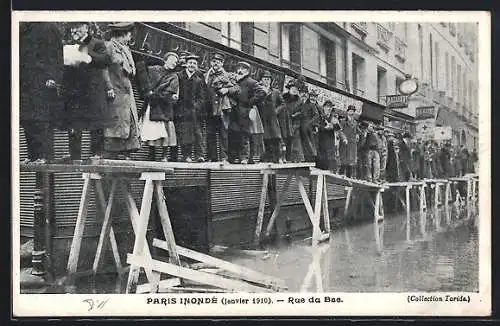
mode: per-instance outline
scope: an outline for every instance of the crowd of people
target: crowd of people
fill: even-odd
[[[150,160],[194,162],[205,162],[205,148],[210,161],[218,161],[227,164],[251,164],[257,161],[280,163],[293,162],[315,162],[317,167],[350,177],[376,182],[448,177],[473,172],[478,153],[469,153],[465,146],[457,148],[446,142],[414,140],[408,132],[394,133],[379,122],[358,120],[355,107],[351,105],[344,111],[328,99],[319,105],[317,91],[308,87],[303,77],[288,81],[283,92],[272,87],[273,75],[267,70],[255,79],[250,76],[251,65],[244,61],[238,63],[234,72],[227,72],[224,67],[225,56],[221,53],[212,53],[210,68],[204,74],[199,68],[199,57],[191,53],[166,52],[161,63],[150,65],[144,57],[133,54],[128,45],[132,36],[134,23],[115,23],[109,25],[109,40],[102,40],[93,35],[89,23],[78,22],[71,25],[71,42],[64,44],[59,30],[51,23],[26,23],[21,26],[20,43],[20,100],[20,121],[25,133],[28,146],[28,162],[45,162],[52,159],[53,128],[67,130],[69,138],[69,160],[80,160],[82,131],[90,131],[92,156],[126,160],[143,145],[150,146]],[[132,88],[132,81],[137,81],[144,101],[144,108],[138,111]],[[202,132],[202,125],[207,125],[207,134]]]

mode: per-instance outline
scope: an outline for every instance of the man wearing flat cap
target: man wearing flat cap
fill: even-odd
[[[261,118],[264,130],[264,139],[265,151],[263,161],[278,163],[279,161],[281,134],[280,126],[278,119],[277,110],[284,102],[282,95],[279,91],[271,87],[272,77],[271,73],[268,71],[264,71],[261,76],[261,79],[259,84],[266,94],[262,101],[257,104]]]
[[[179,99],[175,111],[174,118],[177,134],[178,144],[182,147],[183,160],[186,162],[192,162],[193,149],[196,161],[201,162],[205,161],[203,154],[204,143],[203,141],[200,118],[205,116],[207,105],[207,87],[203,76],[198,70],[198,56],[191,54],[186,57],[186,68],[178,73],[179,81]]]
[[[208,112],[209,116],[207,125],[209,141],[207,143],[208,155],[209,161],[219,161],[217,150],[217,139],[220,146],[220,160],[224,163],[228,163],[228,132],[230,112],[232,108],[236,103],[234,99],[229,96],[239,92],[239,87],[231,82],[229,75],[223,68],[225,56],[219,53],[214,53],[210,62],[210,68],[205,75],[205,81],[207,86],[208,104]],[[226,93],[222,94],[223,88]]]
[[[229,130],[229,146],[230,160],[235,161],[237,158],[241,164],[245,164],[252,163],[256,148],[250,144],[250,140],[253,122],[250,117],[250,111],[265,97],[265,92],[257,86],[257,81],[249,76],[251,67],[249,63],[245,62],[239,62],[237,66],[236,76],[239,89],[238,93],[234,93],[230,96],[237,100],[237,105],[231,111]],[[228,93],[227,89],[222,89],[222,94]]]

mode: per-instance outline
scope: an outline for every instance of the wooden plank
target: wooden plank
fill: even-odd
[[[106,201],[100,175],[95,175],[91,178],[95,178],[94,183],[95,192],[96,196],[96,202],[100,207],[100,211],[104,213],[106,210]],[[117,243],[113,227],[111,225],[109,232],[109,238],[111,245],[112,252],[115,264],[115,266],[118,270],[122,268],[121,260],[120,257]],[[95,177],[100,176],[97,178]]]
[[[181,285],[181,282],[179,278],[170,278],[168,279],[159,281],[158,286],[158,292],[162,292],[163,289]],[[149,293],[152,287],[155,286],[154,284],[146,283],[137,286],[136,294],[137,293]],[[152,257],[148,257],[149,260]]]
[[[248,292],[252,293],[267,292],[275,292],[271,290],[261,287],[254,286],[244,282],[225,278],[220,276],[194,270],[180,266],[152,259],[149,259],[139,255],[127,254],[127,262],[133,266],[147,267],[157,271],[183,279],[187,279],[196,282],[230,290],[237,292]]]
[[[110,192],[106,207],[102,226],[95,257],[92,269],[95,275],[96,274],[101,260],[102,252],[110,230],[111,228],[111,222],[112,218],[111,213],[116,190],[116,180],[113,179]]]
[[[88,206],[90,197],[90,186],[91,180],[88,174],[84,174],[84,183],[81,196],[78,214],[77,218],[72,242],[68,261],[67,266],[67,272],[70,274],[76,273],[78,262],[85,225],[88,210]]]
[[[295,174],[288,174],[287,178],[281,188],[278,194],[278,199],[277,197],[276,205],[270,218],[266,229],[266,234],[265,232],[266,237],[269,237],[273,226],[278,215],[281,207],[286,198],[287,198],[289,186],[294,175]]]
[[[133,253],[134,255],[141,256],[143,253],[143,249],[146,242],[146,235],[150,214],[152,200],[153,194],[153,180],[146,180],[144,188],[142,201],[141,206],[140,217],[137,226],[137,230],[134,244]],[[135,293],[140,271],[140,266],[132,264],[130,270],[127,282],[126,293]]]
[[[344,186],[351,186],[361,188],[366,188],[370,189],[375,190],[382,188],[388,188],[384,184],[380,184],[371,182],[364,180],[349,178],[345,176],[337,174],[332,173],[331,171],[318,169],[316,168],[311,168],[311,175],[321,175],[328,178],[328,182],[332,182],[332,183]]]
[[[176,248],[178,254],[185,257],[208,264],[213,266],[230,272],[250,282],[261,284],[270,288],[278,289],[285,289],[287,288],[283,280],[266,275],[248,268],[225,261],[184,247],[177,245]],[[170,252],[170,249],[167,242],[157,239],[153,239],[153,246],[166,250]]]
[[[315,245],[319,242],[319,238],[321,233],[320,226],[321,211],[322,205],[323,190],[324,176],[318,174],[316,185],[315,202],[313,219],[311,221],[313,225],[312,238],[313,244]]]
[[[309,200],[308,195],[301,177],[296,177],[300,193],[307,212],[309,218],[311,222],[312,223],[313,223],[314,213],[314,211]]]
[[[269,175],[268,173],[264,173],[262,177],[263,177],[262,185],[261,188],[261,192],[258,211],[257,219],[256,223],[256,227],[254,235],[254,248],[258,247],[260,240],[262,229],[264,216],[265,204],[268,192]]]
[[[327,187],[328,189],[328,185],[325,181],[323,188],[323,211],[324,225],[327,232],[329,233],[331,232],[330,221],[329,211],[328,202],[328,194]]]
[[[138,224],[140,219],[140,215],[136,205],[135,201],[126,184],[122,184],[122,191],[124,195],[124,198],[130,218],[134,234],[138,234]],[[159,277],[159,273],[155,273],[149,269],[145,269],[145,272],[148,279],[151,283]],[[145,242],[143,246],[143,253],[147,258],[151,258],[151,255],[148,244]]]
[[[170,219],[162,186],[160,181],[155,181],[155,187],[157,199],[157,204],[162,227],[164,235],[168,245],[169,251],[169,261],[174,264],[181,265],[180,259],[176,249],[176,243],[174,234]]]
[[[164,168],[144,167],[129,165],[131,166],[115,165],[85,164],[20,164],[20,171],[25,172],[44,172],[87,173],[139,173],[147,171],[159,171],[167,173],[173,173],[173,169],[169,168]],[[133,163],[138,161],[129,161]]]

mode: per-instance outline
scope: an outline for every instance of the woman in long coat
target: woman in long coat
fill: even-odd
[[[71,29],[74,43],[78,46],[78,51],[83,54],[88,54],[88,62],[77,61],[71,62],[66,62],[63,79],[65,88],[64,105],[65,103],[64,125],[69,131],[69,146],[72,159],[81,159],[81,138],[83,129],[90,131],[91,139],[91,153],[100,157],[103,153],[103,129],[113,124],[113,117],[108,107],[107,88],[105,76],[109,74],[108,70],[109,58],[106,52],[105,42],[92,36],[89,29],[89,23],[74,23]]]
[[[104,130],[105,142],[104,147],[105,151],[113,157],[120,158],[120,154],[124,155],[128,160],[130,153],[140,148],[140,135],[138,123],[138,114],[132,88],[131,79],[136,75],[136,67],[130,49],[127,44],[130,40],[133,27],[133,23],[117,23],[109,26],[111,33],[111,40],[106,43],[106,49],[110,59],[110,65],[108,66],[109,76],[107,80],[107,86],[109,94],[112,100],[108,102],[109,108],[113,118],[113,124]]]
[[[311,90],[308,100],[301,106],[301,112],[302,112],[300,124],[300,132],[302,140],[302,146],[303,148],[305,161],[310,162],[315,162],[317,154],[317,139],[315,133],[319,125],[319,116],[320,108],[316,101],[318,94],[315,90]]]
[[[288,84],[289,92],[284,94],[285,107],[280,112],[280,120],[285,122],[289,121],[289,123],[284,123],[283,131],[282,135],[290,135],[287,137],[286,152],[286,160],[290,162],[304,162],[304,155],[300,131],[301,113],[301,107],[303,104],[302,100],[299,94],[299,84],[297,81],[293,81]]]
[[[322,123],[319,128],[318,137],[318,157],[317,166],[321,169],[329,170],[335,173],[337,168],[336,154],[337,148],[335,138],[336,131],[340,130],[340,125],[338,121],[334,116],[335,110],[331,101],[328,100],[323,103],[323,109],[320,113]]]
[[[277,108],[277,114],[280,130],[281,137],[285,147],[286,156],[281,158],[284,163],[288,160],[291,160],[291,154],[293,131],[292,125],[291,112],[295,110],[295,106],[298,104],[299,98],[298,92],[295,81],[291,80],[284,86],[290,91],[283,93],[283,104]],[[290,92],[293,87],[294,91]]]

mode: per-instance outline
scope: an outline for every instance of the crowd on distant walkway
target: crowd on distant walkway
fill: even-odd
[[[358,119],[354,105],[339,109],[328,99],[319,105],[317,91],[309,88],[302,77],[286,82],[285,93],[272,87],[273,76],[267,70],[255,79],[250,76],[251,65],[244,61],[239,62],[233,72],[224,69],[225,56],[217,51],[212,54],[209,70],[203,73],[199,68],[199,57],[189,52],[166,52],[161,64],[149,64],[146,59],[133,53],[129,47],[134,23],[115,23],[109,25],[109,39],[103,40],[92,34],[91,24],[84,22],[74,22],[71,27],[70,39],[65,41],[54,23],[22,23],[20,33],[20,121],[26,137],[29,156],[26,162],[42,163],[53,160],[53,129],[67,130],[69,138],[69,155],[62,160],[81,161],[81,146],[82,130],[90,131],[92,156],[99,158],[130,159],[130,155],[144,145],[150,146],[150,160],[193,162],[205,162],[205,149],[209,160],[227,164],[251,164],[257,162],[315,162],[317,167],[350,177],[376,182],[440,178],[463,175],[474,172],[478,157],[475,149],[471,154],[465,146],[452,146],[449,141],[417,140],[407,131],[397,133],[377,122]],[[138,110],[132,87],[132,81],[137,82],[145,108]],[[206,125],[207,133],[202,133],[202,125]]]

